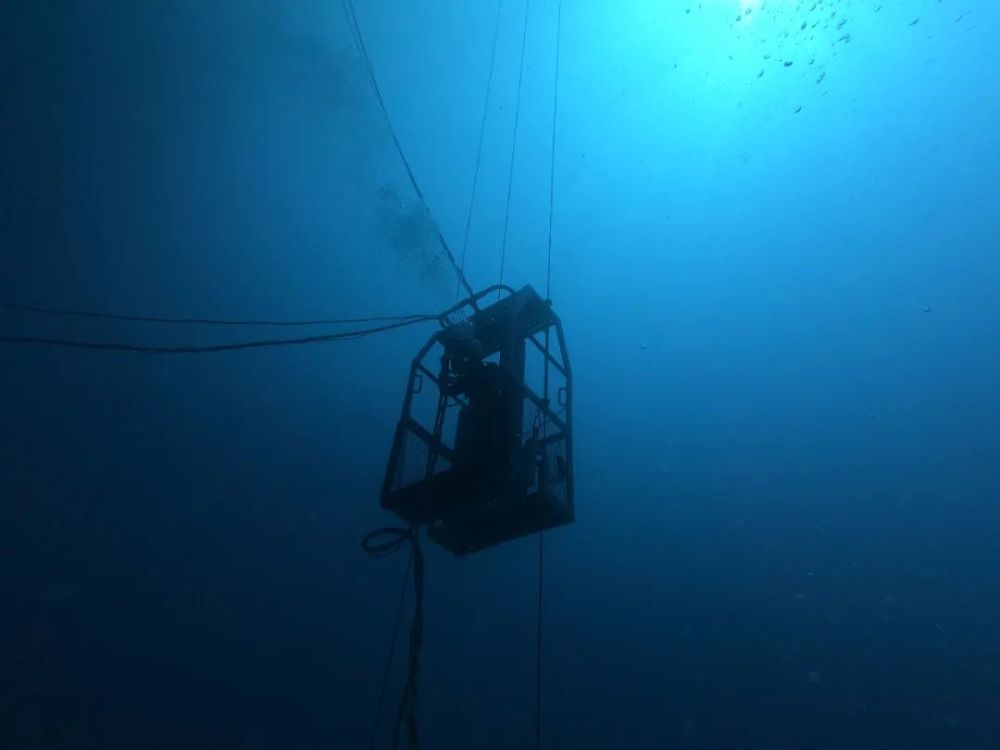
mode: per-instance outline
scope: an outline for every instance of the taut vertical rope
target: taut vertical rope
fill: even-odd
[[[561,37],[562,0],[558,0],[556,38],[556,52],[553,94],[553,108],[550,162],[549,214],[546,271],[546,299],[551,302],[551,279],[553,232],[556,133],[558,113],[558,99]],[[542,742],[543,635],[544,551],[544,530],[539,533],[538,558],[537,633],[536,668],[536,711],[535,744],[536,750],[541,750]],[[550,366],[549,357],[550,333],[546,328],[545,337],[545,371],[544,396],[547,409],[549,394],[549,382],[548,371]],[[547,412],[543,432],[543,439],[547,433]]]
[[[503,284],[504,267],[509,225],[512,184],[517,144],[517,138],[524,67],[528,21],[530,10],[530,0],[525,1],[525,14],[521,45],[519,72],[516,99],[513,139],[508,178],[503,237],[501,251],[501,258],[498,284]],[[498,289],[498,301],[500,293]]]
[[[460,267],[460,271],[464,274],[472,217],[481,164],[485,130],[488,112],[489,97],[493,79],[497,45],[503,0],[498,0],[487,82],[480,127],[475,166],[470,196],[469,206],[464,233]],[[462,287],[460,282],[455,296],[460,295]]]

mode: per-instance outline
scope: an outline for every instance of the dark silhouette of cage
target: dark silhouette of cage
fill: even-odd
[[[561,323],[549,304],[528,285],[518,291],[496,285],[461,302],[440,317],[441,329],[426,342],[412,362],[401,416],[396,429],[382,490],[381,505],[412,525],[427,525],[431,539],[460,556],[522,536],[566,524],[573,521],[572,378]],[[491,294],[497,294],[497,302],[482,308],[479,304]]]

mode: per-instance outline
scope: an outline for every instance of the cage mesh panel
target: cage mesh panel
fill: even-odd
[[[394,468],[393,479],[391,490],[394,491],[427,478],[428,461],[432,449],[421,437],[410,431],[405,431],[402,438],[400,451]],[[437,453],[433,474],[438,474],[450,468],[450,462],[444,455]]]
[[[546,444],[545,459],[547,463],[549,479],[547,490],[565,506],[568,502],[569,483],[565,477],[560,476],[559,467],[559,458],[565,463],[567,456],[567,442],[564,436],[563,438]]]
[[[544,445],[544,460],[548,476],[548,491],[564,505],[568,503],[569,484],[566,479],[560,475],[559,465],[560,459],[565,467],[567,458],[567,443],[565,434],[561,433],[557,425],[550,420],[546,420],[543,410],[532,400],[525,397],[522,408],[524,439],[532,438],[536,417],[539,421],[539,438],[555,438]],[[533,492],[537,490],[537,483],[533,483],[529,491]]]
[[[542,418],[541,410],[537,407],[536,403],[526,396],[523,400],[522,413],[522,436],[524,440],[531,438],[534,433],[535,420]],[[538,424],[539,430],[539,437],[541,437],[542,422],[540,420]]]
[[[449,399],[442,424],[441,437],[442,444],[454,450],[456,444],[458,417],[461,405],[455,399]],[[444,460],[443,458],[438,460]]]

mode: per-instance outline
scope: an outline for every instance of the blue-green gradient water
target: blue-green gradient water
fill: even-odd
[[[549,748],[681,748],[685,750],[989,750],[1000,746],[1000,320],[1000,52],[1000,10],[984,0],[613,0],[563,0],[556,134],[551,298],[565,325],[575,373],[577,523],[546,535],[543,746]],[[434,328],[428,324],[357,341],[210,355],[154,356],[29,346],[0,346],[0,746],[14,750],[146,748],[292,749],[367,748],[406,558],[369,561],[357,544],[366,531],[390,521],[377,499],[410,359]],[[457,280],[434,238],[434,220],[457,253],[463,248],[497,11],[495,0],[355,0],[358,18],[392,123],[428,202],[425,212],[408,181],[338,0],[171,0],[44,3],[7,0],[0,8],[0,301],[138,314],[214,317],[345,317],[439,311],[455,300]],[[526,539],[461,560],[428,544],[420,719],[425,749],[534,747],[537,539]],[[514,122],[518,122],[503,280],[545,289],[557,0],[504,0],[466,257],[470,282],[480,289],[498,280]],[[61,318],[4,310],[0,334],[185,345],[275,334]],[[404,669],[405,629],[398,646],[376,746],[386,748]],[[516,94],[524,23],[528,26],[519,115]]]

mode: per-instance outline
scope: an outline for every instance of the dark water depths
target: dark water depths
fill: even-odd
[[[576,524],[547,536],[544,746],[549,748],[995,749],[1000,741],[1000,348],[998,9],[980,0],[693,2],[565,0],[556,161],[552,297],[566,327],[576,375]],[[432,327],[325,345],[178,357],[0,346],[0,748],[366,748],[406,558],[369,561],[357,545],[364,532],[387,521],[376,501],[409,360]],[[438,311],[455,299],[456,281],[394,149],[338,2],[5,2],[0,10],[0,300],[155,315],[226,317],[345,317]],[[428,545],[421,711],[424,748],[530,748],[534,734],[536,540],[528,539],[460,561]],[[358,16],[396,130],[445,238],[462,248],[494,29],[494,2],[356,0]],[[557,2],[533,0],[530,9],[504,279],[544,286]],[[495,282],[499,267],[525,5],[504,1],[466,264],[475,287]],[[273,330],[203,330],[2,312],[0,334],[183,345],[275,335]],[[402,677],[401,643],[379,744],[383,745]]]

